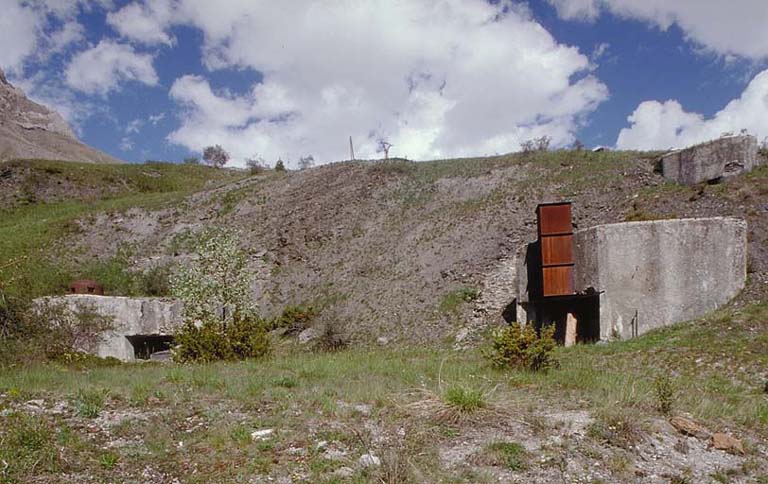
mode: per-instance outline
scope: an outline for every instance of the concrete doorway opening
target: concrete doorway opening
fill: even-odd
[[[132,335],[125,338],[130,342],[134,349],[135,359],[144,360],[149,360],[152,354],[159,352],[170,350],[173,344],[173,337],[169,335]]]

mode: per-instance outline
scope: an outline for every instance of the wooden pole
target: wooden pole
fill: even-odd
[[[355,156],[354,151],[352,138],[350,135],[349,139],[350,153],[351,160],[355,160]]]

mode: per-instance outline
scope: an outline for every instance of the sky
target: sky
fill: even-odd
[[[200,154],[205,145],[221,144],[232,156],[232,166],[243,166],[249,158],[271,165],[280,157],[291,168],[310,154],[318,164],[348,159],[350,136],[358,159],[381,158],[379,140],[391,142],[390,156],[419,160],[502,154],[520,150],[520,143],[539,136],[550,136],[554,148],[570,147],[578,139],[587,146],[605,146],[618,149],[673,149],[744,130],[763,140],[768,133],[768,0],[280,0],[144,0],[0,0],[0,68],[32,98],[61,112],[83,141],[129,163],[150,160],[177,161]]]

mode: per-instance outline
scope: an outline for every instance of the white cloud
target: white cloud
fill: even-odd
[[[119,146],[120,148],[123,152],[129,152],[134,150],[135,144],[132,138],[126,136],[121,139]]]
[[[125,130],[126,134],[135,134],[139,132],[143,126],[145,122],[141,119],[134,119],[128,123]]]
[[[22,5],[18,2],[14,1],[0,0],[0,10],[2,14],[0,18],[0,66],[10,72],[19,72],[23,66],[24,60],[36,51],[39,32],[42,27],[42,18],[31,8]]]
[[[150,115],[148,118],[148,122],[154,126],[155,126],[163,120],[165,119],[165,114],[166,113],[162,112],[155,115]]]
[[[70,62],[66,69],[65,76],[67,85],[75,89],[88,93],[105,95],[109,92],[118,88],[120,83],[128,81],[136,81],[149,85],[156,85],[159,80],[152,64],[153,59],[152,55],[137,53],[132,46],[103,39],[98,45],[75,55]]]
[[[725,56],[733,55],[755,60],[768,59],[768,36],[765,31],[768,24],[768,2],[763,0],[549,0],[556,8],[560,17],[566,19],[594,20],[604,10],[621,17],[635,19],[650,23],[664,31],[675,23],[680,27],[688,39],[712,51]]]
[[[700,114],[686,112],[677,100],[670,100],[665,102],[647,101],[640,104],[628,119],[632,126],[621,130],[616,143],[619,149],[656,149],[679,148],[718,137],[725,132],[740,132],[743,128],[762,139],[768,135],[768,70],[764,70],[751,81],[740,97],[729,102],[724,108],[709,119]]]
[[[160,44],[173,45],[173,38],[165,32],[172,15],[172,5],[170,1],[164,0],[156,0],[146,3],[132,3],[115,12],[110,12],[107,16],[107,23],[124,37],[149,45]]]
[[[82,24],[74,20],[64,23],[60,29],[52,33],[49,37],[50,53],[60,53],[66,50],[70,45],[79,43],[84,41],[85,37],[85,29]]]
[[[14,74],[20,75],[24,74],[25,63],[30,60],[46,60],[51,54],[62,53],[71,45],[82,41],[84,37],[84,27],[75,20],[80,11],[88,11],[96,6],[109,7],[111,0],[0,0],[0,67]]]
[[[583,118],[608,96],[606,87],[589,74],[590,60],[576,49],[558,43],[524,11],[507,1],[497,5],[471,0],[426,0],[406,2],[363,0],[352,2],[210,2],[199,0],[180,0],[174,20],[201,28],[204,34],[203,59],[208,68],[249,68],[262,73],[265,79],[246,93],[235,95],[212,88],[207,79],[187,75],[175,81],[170,95],[182,108],[181,125],[168,139],[196,151],[213,142],[223,144],[239,162],[257,152],[269,160],[280,158],[294,160],[311,153],[322,163],[346,157],[348,138],[352,134],[359,157],[376,157],[376,138],[387,137],[394,145],[390,155],[420,159],[517,151],[522,140],[547,133],[559,146],[570,143]]]

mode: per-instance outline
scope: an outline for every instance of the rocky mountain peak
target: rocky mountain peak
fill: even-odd
[[[47,107],[30,100],[22,90],[12,85],[7,79],[4,73],[0,68],[0,161],[12,159],[48,159],[102,163],[115,163],[120,161],[80,142],[68,124],[61,115]]]

